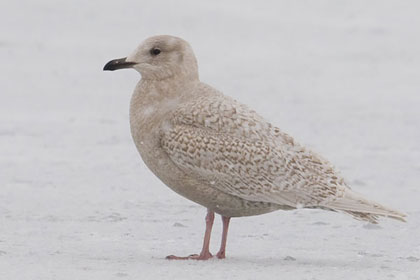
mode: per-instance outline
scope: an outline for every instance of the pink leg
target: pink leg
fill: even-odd
[[[225,257],[226,248],[227,238],[228,229],[229,227],[230,217],[228,217],[222,216],[223,228],[221,246],[219,252],[216,254],[217,258],[222,259],[226,258]]]
[[[212,228],[214,220],[214,212],[209,210],[208,210],[206,218],[206,229],[204,237],[203,247],[201,252],[199,255],[195,254],[185,257],[180,257],[172,255],[167,256],[166,259],[173,260],[186,260],[190,259],[201,260],[207,260],[213,257],[209,250],[210,240]]]

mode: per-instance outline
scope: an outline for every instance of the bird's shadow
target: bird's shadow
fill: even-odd
[[[363,258],[338,258],[333,256],[327,257],[301,257],[295,258],[287,256],[269,256],[265,257],[241,256],[227,256],[227,258],[222,260],[221,259],[213,258],[205,262],[193,260],[180,261],[182,263],[190,265],[193,264],[219,265],[223,266],[228,265],[250,266],[275,267],[281,266],[284,267],[310,267],[333,268],[351,268],[353,267],[358,269],[363,268],[370,268],[373,266],[379,266],[384,264],[384,260],[376,259],[371,259],[367,261]],[[164,259],[158,258],[162,260]]]

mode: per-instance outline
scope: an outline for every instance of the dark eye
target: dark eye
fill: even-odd
[[[152,48],[150,51],[151,55],[156,56],[161,53],[161,50],[158,48]]]

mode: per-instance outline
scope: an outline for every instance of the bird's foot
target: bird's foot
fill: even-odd
[[[220,259],[225,259],[226,257],[224,249],[223,251],[219,251],[216,255],[217,258]]]
[[[166,259],[171,260],[207,260],[212,258],[214,256],[209,252],[206,253],[194,254],[184,257],[181,257],[173,255],[170,255],[166,257]]]

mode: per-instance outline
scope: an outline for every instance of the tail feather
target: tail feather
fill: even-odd
[[[388,217],[394,219],[404,222],[407,221],[403,218],[407,216],[400,212],[384,206],[378,203],[368,200],[364,198],[360,195],[350,190],[347,190],[344,195],[344,196],[328,203],[325,206],[337,211],[342,211],[351,215],[355,218],[360,220],[364,220],[373,223],[377,223],[378,216]]]

